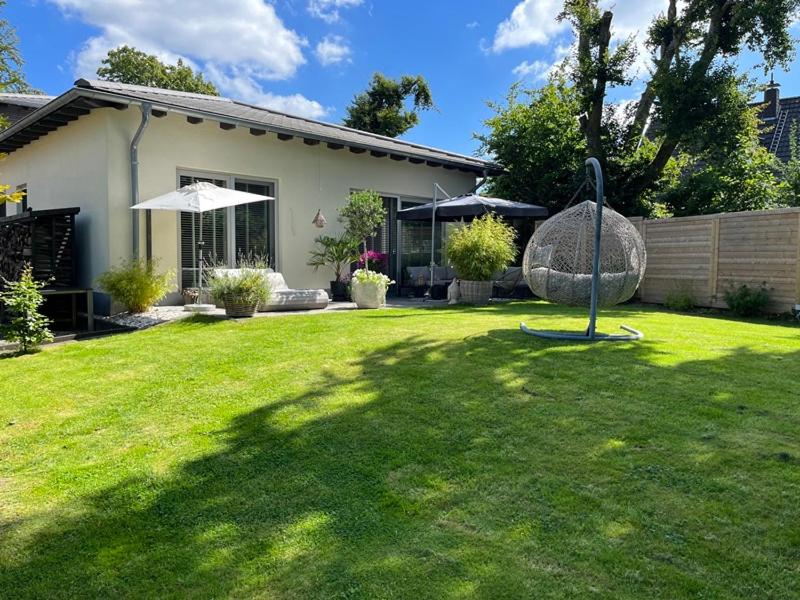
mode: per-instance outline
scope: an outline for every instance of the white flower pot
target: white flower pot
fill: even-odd
[[[371,282],[359,282],[354,279],[351,283],[351,294],[354,301],[359,309],[373,309],[385,306],[386,300],[387,287],[382,284]]]

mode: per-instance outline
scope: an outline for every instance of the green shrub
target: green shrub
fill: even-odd
[[[127,261],[109,270],[99,276],[97,282],[101,289],[111,295],[114,300],[122,304],[131,313],[145,312],[157,302],[163,299],[171,289],[174,272],[170,271],[160,274],[156,272],[157,261],[140,259]]]
[[[209,279],[209,283],[213,300],[218,303],[228,303],[232,302],[257,305],[267,301],[272,293],[263,271],[249,268],[242,268],[236,274],[221,269],[213,272]]]
[[[667,293],[664,304],[669,309],[677,311],[688,311],[694,309],[697,304],[693,289],[690,283],[682,283],[675,286],[672,290]]]
[[[3,334],[7,341],[19,343],[20,353],[27,353],[46,341],[50,341],[54,338],[48,327],[49,323],[48,319],[39,313],[39,308],[44,300],[40,290],[45,287],[45,283],[34,281],[31,264],[26,264],[17,281],[9,281],[4,279],[6,290],[0,293],[0,301],[10,319],[8,324],[2,327]]]
[[[757,288],[742,285],[737,288],[728,289],[724,293],[724,299],[728,306],[736,315],[745,317],[754,316],[763,312],[770,301],[769,291],[764,283]]]
[[[515,240],[517,232],[500,218],[495,217],[490,213],[474,220],[470,224],[457,227],[450,235],[447,244],[447,257],[460,279],[472,281],[489,281],[493,274],[506,269],[516,256]]]

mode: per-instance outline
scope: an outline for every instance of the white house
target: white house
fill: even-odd
[[[353,189],[373,189],[383,194],[390,219],[375,243],[390,255],[391,273],[399,282],[406,267],[428,264],[430,225],[394,220],[395,210],[430,200],[436,183],[453,196],[473,189],[478,177],[498,173],[499,166],[476,158],[273,111],[223,98],[107,82],[78,80],[73,88],[58,97],[33,99],[16,95],[0,96],[0,109],[13,106],[15,122],[0,134],[0,151],[8,154],[0,166],[0,181],[27,191],[27,207],[35,210],[79,206],[77,228],[79,285],[91,287],[100,273],[119,261],[136,255],[158,258],[160,268],[176,270],[175,292],[167,300],[177,302],[180,288],[193,282],[193,237],[200,232],[191,215],[157,211],[145,215],[128,207],[197,179],[273,196],[277,200],[226,209],[204,219],[206,250],[229,264],[241,253],[266,254],[292,287],[327,287],[331,274],[313,271],[306,263],[314,238],[321,233],[333,234],[341,230],[336,213]],[[322,231],[311,222],[319,209],[329,223]],[[109,309],[109,301],[101,293],[95,298],[99,313]]]

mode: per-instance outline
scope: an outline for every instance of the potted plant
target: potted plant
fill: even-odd
[[[330,284],[332,300],[337,301],[348,301],[349,297],[347,277],[350,263],[354,262],[358,257],[358,243],[345,233],[337,237],[324,235],[315,239],[315,247],[310,253],[310,257],[307,264],[317,270],[321,267],[328,267],[333,270],[335,278]]]
[[[232,317],[252,317],[255,313],[259,304],[268,300],[270,296],[269,282],[262,271],[248,268],[233,270],[218,270],[212,273],[209,282],[212,297],[214,301],[223,305],[227,316]]]
[[[376,191],[366,190],[351,193],[347,203],[339,212],[339,220],[345,224],[347,233],[352,239],[359,240],[363,247],[364,269],[359,269],[353,274],[351,282],[351,291],[353,299],[359,308],[376,308],[384,305],[387,288],[393,282],[385,275],[371,272],[369,268],[369,255],[367,251],[367,239],[375,235],[386,219],[386,211],[381,197]]]
[[[371,271],[364,269],[358,269],[352,274],[351,283],[352,298],[359,308],[379,308],[386,305],[386,295],[389,285],[395,283],[388,276],[376,271]]]
[[[516,232],[501,219],[490,214],[474,219],[471,224],[459,226],[450,235],[446,246],[448,259],[460,281],[460,292],[461,300],[466,303],[479,305],[488,304],[492,294],[492,275],[499,271],[505,271],[516,256],[515,240]]]

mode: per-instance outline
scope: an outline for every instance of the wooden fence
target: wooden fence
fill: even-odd
[[[662,303],[671,290],[691,289],[698,306],[725,308],[724,291],[743,284],[758,286],[765,282],[770,291],[771,302],[770,310],[774,312],[790,312],[800,301],[800,207],[774,210],[731,213],[653,220],[638,218],[631,219],[644,238],[647,250],[647,268],[645,277],[638,293],[643,302]]]

